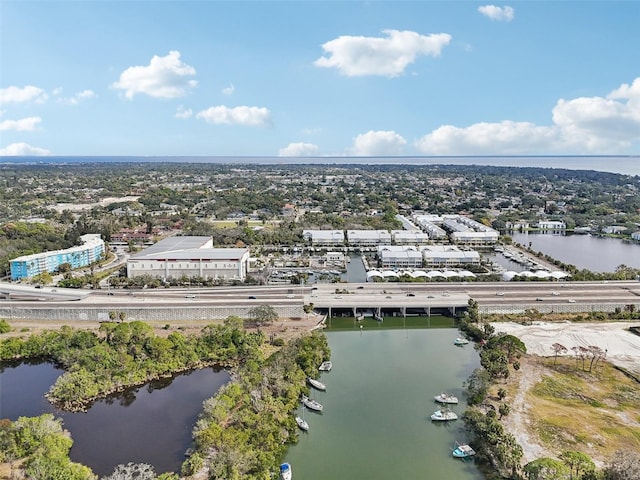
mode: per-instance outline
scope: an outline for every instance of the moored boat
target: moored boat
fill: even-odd
[[[464,338],[459,337],[454,340],[454,344],[458,346],[462,346],[468,344],[469,342],[470,341]]]
[[[456,445],[452,453],[454,457],[466,459],[467,458],[475,455],[477,453],[467,444],[458,444],[456,441]]]
[[[308,377],[307,380],[309,384],[318,390],[325,391],[327,386],[323,383],[317,380],[310,377]]]
[[[453,395],[444,392],[434,397],[435,401],[445,404],[458,404],[459,402],[457,397]]]
[[[280,466],[280,478],[283,480],[292,480],[292,472],[291,465],[288,463],[282,463]]]
[[[318,411],[322,411],[323,409],[323,405],[316,401],[305,396],[303,396],[302,399],[303,404],[308,408],[312,410]]]
[[[319,370],[322,371],[331,371],[332,367],[332,362],[330,361],[325,361],[320,365]]]
[[[431,420],[436,421],[449,421],[458,419],[457,414],[449,409],[443,408],[444,409],[436,410],[431,416]]]
[[[309,430],[309,426],[307,422],[303,418],[296,416],[295,419],[298,426],[301,430],[307,431]]]

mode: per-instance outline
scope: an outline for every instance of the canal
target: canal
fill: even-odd
[[[313,398],[323,404],[323,414],[301,411],[310,426],[309,433],[301,434],[299,443],[290,447],[286,459],[292,466],[294,478],[323,480],[329,478],[357,480],[387,479],[392,478],[438,480],[472,480],[485,478],[473,463],[454,459],[451,454],[454,442],[466,440],[462,419],[446,424],[432,422],[429,417],[438,407],[432,397],[444,391],[457,395],[462,402],[453,409],[460,417],[464,410],[463,382],[480,363],[473,346],[457,347],[452,344],[459,331],[451,328],[412,330],[385,330],[365,328],[361,331],[326,332],[332,354],[333,370],[320,376],[327,387],[325,392],[313,392]]]

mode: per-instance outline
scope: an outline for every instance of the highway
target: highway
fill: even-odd
[[[10,300],[6,294],[7,288],[0,289],[4,296],[0,303],[11,301],[15,305],[59,305],[84,307],[95,306],[131,307],[136,305],[177,307],[212,306],[225,306],[245,307],[253,305],[296,305],[313,304],[319,307],[370,303],[371,307],[423,306],[448,304],[458,306],[472,297],[480,305],[507,305],[590,304],[640,304],[640,281],[610,281],[605,282],[483,282],[381,283],[340,283],[305,285],[242,286],[232,287],[149,289],[126,290],[119,289],[88,291],[49,288],[37,289],[33,287],[12,285]]]

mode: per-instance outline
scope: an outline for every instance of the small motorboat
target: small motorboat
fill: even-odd
[[[292,480],[292,472],[291,465],[288,463],[282,463],[280,466],[280,478],[283,480]]]
[[[325,361],[320,365],[319,370],[322,371],[331,371],[332,367],[332,362],[330,361]]]
[[[445,404],[458,404],[459,402],[458,398],[455,396],[444,392],[434,397],[435,401]]]
[[[470,342],[467,339],[458,337],[454,341],[454,345],[458,346],[462,346],[467,344]]]
[[[458,444],[456,441],[456,446],[452,452],[453,456],[457,458],[461,458],[465,459],[473,456],[477,453],[467,444]]]
[[[437,410],[430,416],[431,420],[436,421],[446,421],[457,420],[458,418],[456,413],[446,408],[442,408],[444,409]]]

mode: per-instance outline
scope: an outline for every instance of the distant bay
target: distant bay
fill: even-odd
[[[0,164],[15,163],[110,163],[147,163],[152,162],[225,164],[229,163],[270,165],[268,164],[358,165],[472,165],[531,168],[546,168],[576,170],[590,170],[636,176],[640,174],[640,156],[631,156],[443,156],[349,157],[332,156],[320,157],[287,157],[265,156],[256,157],[226,156],[7,156],[0,158]]]

